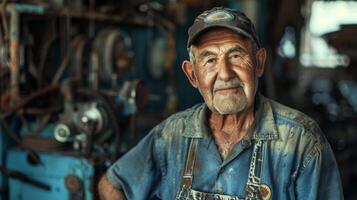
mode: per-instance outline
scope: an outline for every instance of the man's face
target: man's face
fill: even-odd
[[[250,40],[229,29],[223,28],[213,28],[198,37],[195,44],[192,48],[195,60],[195,62],[184,61],[183,68],[191,83],[194,87],[198,88],[206,103],[210,110],[222,114],[230,114],[237,113],[252,107],[258,84],[258,78],[263,74],[265,58],[265,49],[258,50],[257,55],[254,54]]]

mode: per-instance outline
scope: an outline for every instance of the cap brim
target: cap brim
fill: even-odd
[[[189,40],[187,44],[187,48],[188,48],[192,45],[193,41],[197,39],[198,36],[202,34],[202,33],[208,29],[216,27],[221,27],[230,29],[237,32],[237,33],[241,34],[246,37],[252,40],[256,43],[258,42],[248,33],[242,29],[241,29],[237,27],[232,26],[225,24],[213,24],[204,27],[196,32],[196,34]],[[260,45],[258,44],[257,44],[258,46]]]

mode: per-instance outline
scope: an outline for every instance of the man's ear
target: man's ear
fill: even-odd
[[[190,61],[186,60],[184,61],[183,61],[182,65],[182,69],[185,74],[193,87],[196,88],[198,87],[198,84],[196,76],[193,69],[193,65]]]
[[[264,48],[260,48],[257,52],[255,56],[256,56],[257,65],[256,66],[256,72],[258,77],[261,77],[263,75],[265,67],[266,57],[267,56],[266,49]]]

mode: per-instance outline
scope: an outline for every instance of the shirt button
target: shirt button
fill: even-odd
[[[218,190],[220,194],[224,194],[225,193],[223,189],[224,188],[221,188]]]
[[[224,167],[221,167],[219,171],[221,173],[223,173],[225,169]]]

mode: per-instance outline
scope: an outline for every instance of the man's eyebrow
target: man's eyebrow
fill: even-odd
[[[231,48],[227,51],[227,54],[234,52],[246,53],[245,52],[247,51],[245,49],[238,45],[235,46]]]
[[[227,52],[228,54],[233,52],[237,52],[244,53],[247,51],[245,49],[238,45],[235,46],[230,48]],[[199,55],[200,58],[204,58],[208,56],[215,55],[217,55],[213,52],[208,50],[203,50],[205,51],[202,51]]]
[[[216,54],[210,51],[206,50],[202,51],[199,55],[200,58],[202,58],[213,55],[217,55]]]

